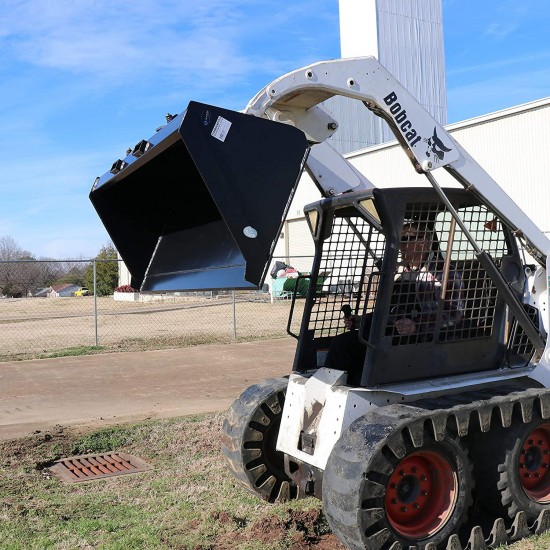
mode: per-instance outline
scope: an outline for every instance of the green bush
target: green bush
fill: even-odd
[[[118,285],[118,261],[117,251],[111,242],[107,245],[104,245],[96,257],[96,292],[97,296],[108,296],[113,294],[114,290]],[[84,286],[90,289],[94,289],[93,262],[87,268],[83,275]]]

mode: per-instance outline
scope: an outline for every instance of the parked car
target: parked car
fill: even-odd
[[[76,291],[75,290],[74,296],[88,296],[92,294],[87,288],[83,287]]]

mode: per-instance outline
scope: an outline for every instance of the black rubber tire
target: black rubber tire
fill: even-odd
[[[507,517],[514,518],[519,511],[524,511],[529,522],[535,521],[542,510],[550,510],[550,502],[545,504],[534,500],[528,496],[521,482],[519,465],[522,448],[527,437],[540,426],[550,423],[539,418],[527,423],[517,423],[509,428],[492,431],[473,440],[471,446],[474,457],[476,485],[479,490],[479,498],[483,506],[497,517]],[[550,468],[544,479],[550,493]]]
[[[276,444],[288,382],[287,378],[267,379],[246,389],[229,409],[222,427],[222,451],[227,461],[230,470],[235,477],[247,490],[269,502],[283,502],[297,498],[298,492],[297,487],[286,474],[284,470],[284,455],[276,450]]]
[[[404,548],[414,547],[420,550],[430,543],[439,548],[444,547],[449,537],[460,530],[461,526],[468,520],[468,514],[473,502],[472,494],[474,485],[472,467],[467,450],[461,439],[453,435],[448,435],[441,441],[435,441],[430,433],[425,433],[423,445],[417,448],[405,440],[405,454],[399,459],[385,443],[373,445],[370,436],[374,431],[375,440],[386,440],[381,434],[385,426],[374,426],[364,417],[357,420],[344,432],[332,451],[325,470],[323,482],[323,502],[325,514],[332,530],[342,543],[353,549],[387,549],[397,542]],[[391,477],[400,463],[409,456],[425,451],[441,456],[450,466],[456,481],[456,496],[450,505],[446,521],[431,534],[421,538],[407,538],[394,529],[389,519],[386,507],[386,491]]]

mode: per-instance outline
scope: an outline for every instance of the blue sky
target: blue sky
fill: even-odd
[[[190,99],[240,110],[257,91],[281,74],[315,61],[339,57],[338,0],[295,0],[288,2],[265,0],[0,0],[0,160],[3,168],[0,189],[0,236],[10,236],[37,257],[68,258],[93,257],[109,239],[87,197],[95,177],[105,173],[127,148],[148,137],[164,122],[164,113],[181,113]],[[449,122],[455,122],[550,95],[550,42],[547,37],[550,20],[550,3],[531,0],[443,0]]]

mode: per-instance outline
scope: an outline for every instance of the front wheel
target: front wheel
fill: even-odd
[[[385,548],[398,541],[402,547],[424,548],[430,543],[439,547],[466,522],[472,501],[473,480],[471,464],[465,447],[459,438],[448,435],[440,442],[425,434],[422,447],[415,447],[408,443],[404,456],[398,457],[383,443],[375,450],[369,440],[372,427],[364,418],[359,418],[345,431],[329,457],[323,483],[323,502],[330,527],[342,542],[351,548],[372,549]]]
[[[459,493],[458,463],[450,456],[451,445],[447,444],[439,446],[431,444],[420,451],[414,451],[397,464],[386,485],[386,494],[384,500],[384,506],[389,524],[399,537],[407,540],[418,541],[437,535],[451,519],[456,510]]]
[[[247,490],[269,502],[284,502],[298,497],[297,485],[286,475],[284,468],[284,454],[276,450],[276,445],[288,381],[285,377],[266,380],[245,390],[229,409],[222,427],[222,451],[225,456],[230,470],[235,477]]]

